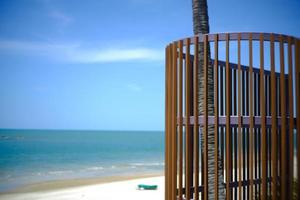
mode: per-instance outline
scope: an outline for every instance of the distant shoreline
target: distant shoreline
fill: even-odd
[[[69,129],[65,128],[67,129],[60,128],[62,129],[46,128],[0,128],[0,130],[15,131],[84,131],[97,132],[101,131],[112,132],[164,132],[164,130],[157,130],[151,129],[147,130],[141,129],[143,130],[134,129],[132,130],[128,129],[124,130],[120,129],[71,129],[71,128]]]

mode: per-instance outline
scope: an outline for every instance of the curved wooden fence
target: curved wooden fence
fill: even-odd
[[[176,41],[168,45],[166,49],[166,116],[165,187],[165,199],[225,199],[299,199],[300,185],[300,134],[300,40],[294,37],[283,35],[263,33],[226,33],[201,35]]]

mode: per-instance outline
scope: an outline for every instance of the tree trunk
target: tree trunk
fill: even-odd
[[[208,125],[208,199],[214,199],[215,195],[215,190],[214,185],[215,181],[214,177],[216,173],[214,167],[214,154],[215,150],[217,150],[219,159],[218,160],[218,193],[219,199],[225,199],[224,187],[223,185],[224,179],[221,168],[221,158],[220,153],[217,149],[214,149],[215,142],[214,131],[214,125]],[[207,0],[192,0],[193,16],[193,30],[195,35],[200,34],[205,34],[209,33],[209,21],[207,5]],[[204,47],[203,43],[199,43],[199,54],[198,81],[199,92],[198,93],[198,100],[199,104],[198,107],[199,111],[199,115],[203,115],[204,89],[204,53]],[[214,115],[214,78],[213,67],[212,63],[210,59],[210,49],[208,44],[207,52],[208,58],[208,87],[208,98],[207,102],[208,110],[208,115]],[[201,134],[201,152],[203,152],[203,134]]]

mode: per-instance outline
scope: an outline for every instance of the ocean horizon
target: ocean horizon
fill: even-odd
[[[0,191],[3,192],[15,189],[25,185],[48,181],[59,180],[83,178],[97,178],[113,176],[118,176],[139,175],[155,173],[163,173],[164,169],[164,131],[139,131],[83,130],[59,130],[15,129],[0,129]]]

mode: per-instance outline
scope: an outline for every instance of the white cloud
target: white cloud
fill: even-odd
[[[111,49],[103,50],[87,50],[83,51],[79,50],[79,51],[75,53],[79,55],[74,54],[71,56],[74,61],[87,63],[108,62],[114,62],[129,61],[133,60],[148,61],[153,61],[162,60],[164,55],[164,52],[156,49],[142,48],[127,48],[129,49],[121,48],[109,48]]]
[[[137,61],[162,61],[164,58],[164,51],[160,49],[153,49],[145,47],[125,48],[118,48],[118,47],[106,49],[84,48],[78,43],[69,43],[65,44],[59,43],[44,43],[34,42],[20,41],[4,40],[0,40],[0,51],[2,50],[6,51],[9,50],[13,53],[19,53],[28,55],[39,56],[46,56],[58,60],[67,62],[80,63],[105,63],[114,62]]]

